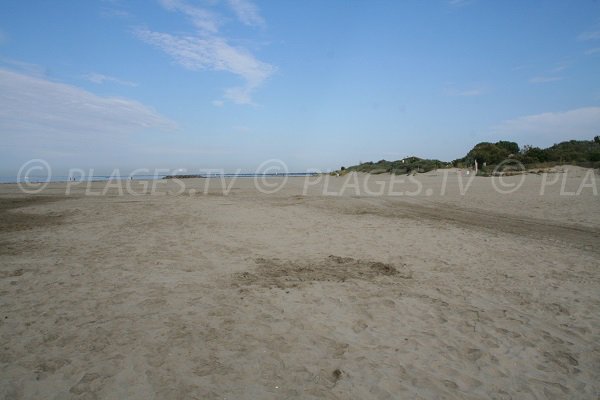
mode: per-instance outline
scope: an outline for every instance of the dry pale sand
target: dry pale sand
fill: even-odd
[[[514,194],[495,193],[490,178],[475,178],[463,196],[458,175],[439,172],[418,176],[422,187],[419,195],[365,195],[364,182],[376,189],[376,178],[389,186],[393,178],[385,175],[329,178],[303,189],[306,178],[292,178],[274,195],[257,192],[253,179],[226,180],[229,191],[225,196],[216,178],[204,194],[205,179],[190,179],[183,194],[149,195],[140,182],[131,183],[138,196],[112,188],[104,195],[86,195],[84,186],[75,186],[67,197],[64,184],[51,184],[40,195],[21,194],[15,185],[0,185],[0,340],[1,396],[5,398],[84,399],[282,399],[286,398],[369,399],[597,399],[600,393],[600,199],[590,182],[576,196],[587,171],[573,168],[566,178],[540,192],[543,176],[529,175]],[[404,177],[393,189],[414,192],[418,186]],[[160,181],[159,191],[181,191],[177,182]],[[104,182],[90,185],[94,194],[103,191]],[[509,177],[505,183],[516,183],[522,177]],[[344,188],[341,196],[327,195]]]

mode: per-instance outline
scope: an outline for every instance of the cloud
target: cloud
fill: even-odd
[[[50,81],[42,78],[0,69],[0,130],[3,134],[4,146],[12,146],[21,150],[33,147],[56,151],[67,148],[72,149],[82,143],[86,144],[102,142],[112,144],[126,135],[149,130],[169,131],[176,128],[176,124],[152,109],[134,100],[99,96],[74,86]]]
[[[600,39],[600,30],[596,31],[590,31],[581,33],[578,37],[578,40],[583,41],[593,40],[597,40]]]
[[[134,87],[139,85],[134,82],[123,80],[113,77],[93,72],[84,76],[84,78],[90,82],[98,84],[102,84],[106,82],[119,84],[120,85],[129,86]]]
[[[549,71],[552,73],[557,73],[566,70],[570,65],[570,63],[568,62],[562,62],[558,64],[556,64],[558,65]]]
[[[598,48],[592,48],[585,51],[585,55],[591,55],[595,54],[600,53],[600,47],[596,47]]]
[[[448,0],[448,4],[453,7],[460,7],[465,6],[474,2],[476,0]]]
[[[180,0],[160,0],[161,5],[168,10],[181,12],[188,16],[196,28],[203,32],[210,33],[214,33],[218,32],[220,23],[217,15],[205,9],[192,6]]]
[[[131,14],[127,11],[122,9],[108,8],[103,8],[100,14],[102,17],[111,18],[116,18],[123,19],[130,18]]]
[[[136,30],[136,35],[142,40],[159,48],[173,58],[175,62],[187,69],[198,71],[202,70],[223,71],[231,73],[241,77],[245,82],[244,86],[225,89],[224,97],[238,104],[252,104],[251,93],[275,72],[276,68],[258,60],[249,52],[242,48],[232,47],[224,38],[213,36],[200,37],[191,35],[185,36],[156,32],[145,29]]]
[[[176,63],[189,70],[200,71],[204,70],[229,72],[242,78],[245,82],[242,86],[225,89],[223,98],[238,104],[254,104],[252,100],[252,93],[276,71],[275,67],[259,60],[250,52],[244,48],[231,46],[227,39],[219,34],[219,17],[210,11],[188,4],[181,0],[161,0],[161,4],[168,10],[181,12],[189,18],[197,29],[196,33],[187,35],[158,32],[145,28],[134,30],[135,35],[143,41],[157,47],[173,58]],[[239,0],[230,3],[239,18],[247,24],[257,24],[262,20],[255,6],[248,2]],[[222,105],[222,99],[213,104],[218,106]]]
[[[529,140],[539,145],[546,145],[566,140],[591,138],[599,134],[600,120],[600,107],[586,107],[562,112],[549,112],[521,117],[514,119],[505,121],[491,129],[494,135],[515,136],[521,139]]]
[[[257,6],[251,2],[247,0],[228,0],[229,5],[236,15],[241,22],[246,25],[256,27],[264,27],[266,23],[260,14]]]
[[[520,64],[522,65],[518,65],[511,68],[512,71],[517,71],[531,68],[531,66],[526,64]]]
[[[3,57],[0,60],[0,65],[2,65],[6,68],[29,75],[29,76],[44,77],[46,73],[45,69],[38,65],[21,61]]]
[[[100,11],[100,15],[105,18],[128,19],[132,17],[132,14],[128,10],[129,6],[126,2],[119,0],[101,0]]]
[[[478,96],[483,94],[483,91],[480,89],[469,89],[471,90],[467,90],[457,91],[451,95],[458,96]]]
[[[553,82],[559,81],[563,79],[563,77],[556,75],[564,71],[571,66],[572,63],[569,61],[563,61],[556,64],[554,68],[549,69],[541,75],[535,76],[529,79],[529,83],[536,84],[548,83]]]
[[[450,83],[445,87],[444,91],[447,96],[453,96],[470,97],[483,95],[485,93],[485,89],[482,87],[474,87],[467,89],[459,89],[454,86],[454,84]]]
[[[546,83],[558,81],[563,79],[562,77],[552,76],[537,76],[530,79],[529,82],[535,84]]]
[[[240,104],[253,104],[251,96],[252,87],[245,86],[247,87],[235,87],[229,88],[225,90],[224,97],[230,100],[235,103]]]

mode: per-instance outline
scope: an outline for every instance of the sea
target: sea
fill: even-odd
[[[0,176],[0,184],[21,183],[67,182],[71,180],[80,181],[92,181],[96,182],[122,180],[159,180],[168,177],[172,177],[175,175],[155,174],[152,175],[125,175],[116,177],[108,175],[98,175],[78,177],[72,177],[64,175],[52,176],[49,179],[48,176],[39,176],[33,175],[25,177],[7,176]],[[209,178],[250,178],[273,177],[300,177],[315,176],[317,173],[309,172],[290,172],[286,173],[222,173],[194,174],[186,175],[186,177]]]

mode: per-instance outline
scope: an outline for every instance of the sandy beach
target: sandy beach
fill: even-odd
[[[336,177],[269,178],[260,191],[254,179],[160,181],[152,194],[151,182],[121,182],[129,188],[109,187],[103,181],[90,184],[50,183],[41,193],[26,195],[14,184],[0,185],[0,397],[10,399],[495,399],[597,399],[600,392],[600,199],[597,193],[598,173],[573,167],[566,172],[549,176],[533,174],[503,178],[507,194],[494,189],[492,178],[465,176],[456,171],[435,171],[412,178],[386,175],[359,175]]]

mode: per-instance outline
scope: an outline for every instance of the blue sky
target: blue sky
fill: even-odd
[[[4,1],[0,20],[0,175],[15,174],[21,164],[32,158],[46,159],[58,172],[71,168],[94,168],[99,172],[145,168],[189,169],[216,168],[252,170],[267,158],[282,158],[293,170],[334,169],[361,161],[402,158],[411,155],[449,160],[461,157],[477,142],[507,140],[544,147],[566,139],[589,139],[600,132],[600,1],[494,1],[472,0],[403,1],[251,1],[247,0],[75,1]]]

